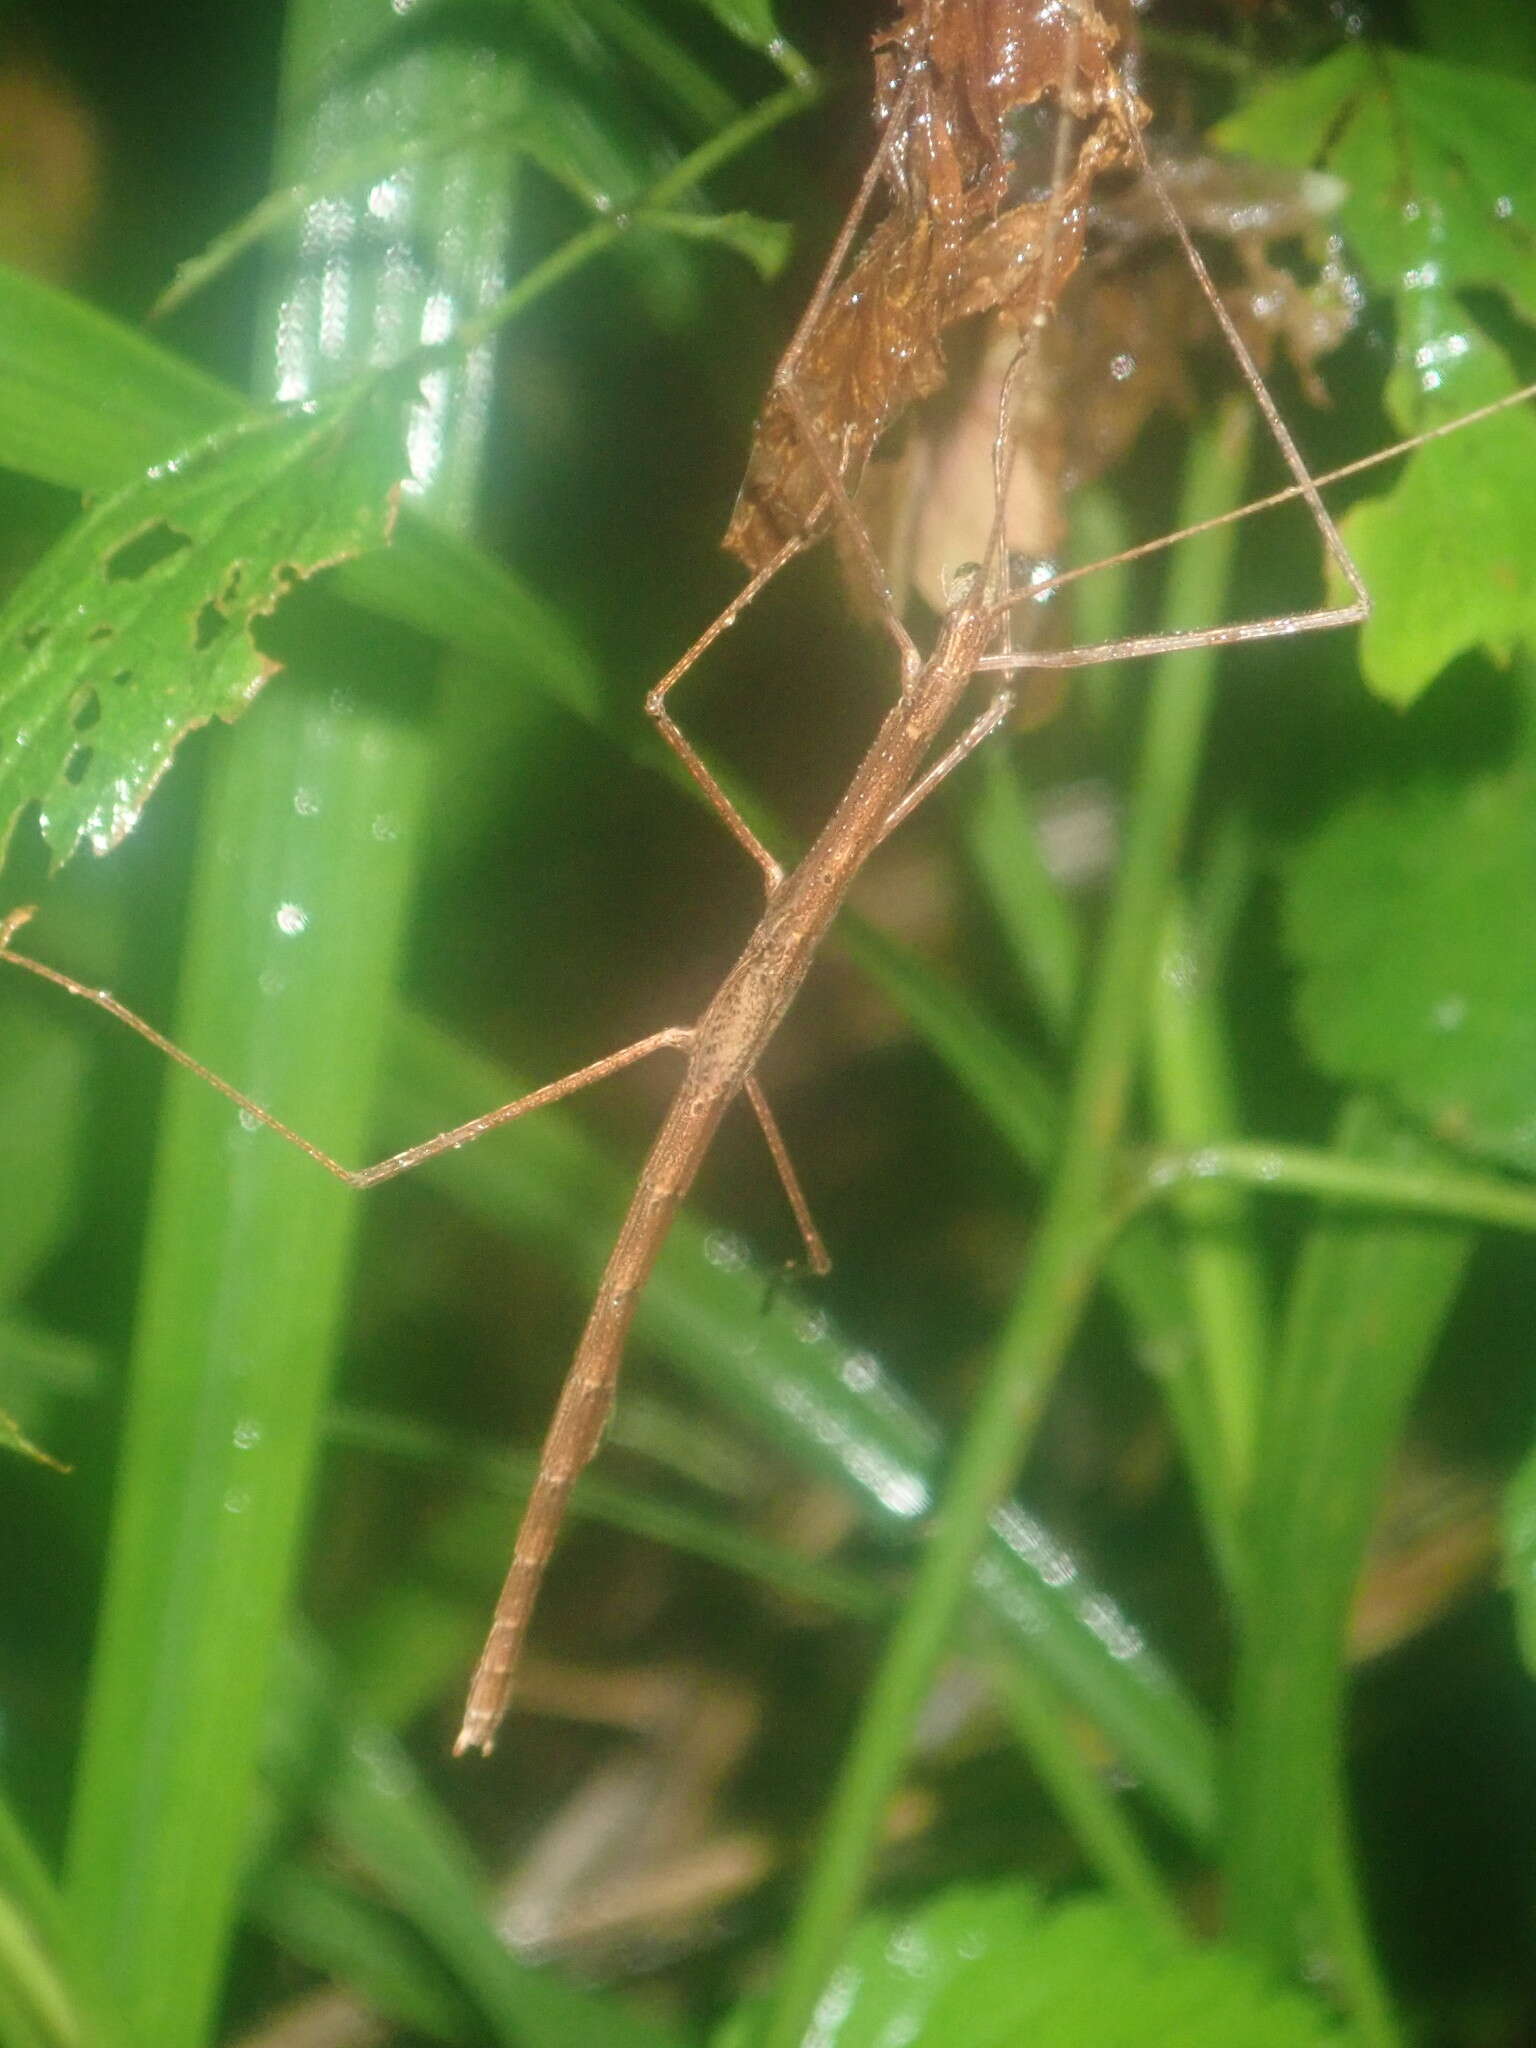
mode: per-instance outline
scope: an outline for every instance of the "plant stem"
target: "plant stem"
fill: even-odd
[[[898,1784],[914,1725],[949,1642],[990,1517],[1027,1453],[1090,1291],[1103,1242],[1099,1225],[1114,1148],[1122,1124],[1162,923],[1202,752],[1216,661],[1209,652],[1157,661],[1123,865],[1093,983],[1059,1164],[1013,1316],[959,1445],[923,1563],[876,1676],[842,1772],[790,1936],[786,1960],[762,2035],[763,2048],[798,2048],[859,1900],[889,1800]],[[1240,412],[1232,407],[1194,439],[1179,521],[1190,524],[1232,503],[1247,441]],[[1168,618],[1215,617],[1226,585],[1232,543],[1212,537],[1185,553],[1169,583]]]
[[[815,85],[807,79],[770,95],[717,134],[696,148],[631,204],[570,237],[507,292],[459,327],[448,344],[453,353],[474,349],[559,282],[613,245],[644,214],[664,209],[780,123],[807,108],[815,101]]]
[[[1215,1471],[1200,1473],[1202,1506],[1230,1588],[1236,1588],[1237,1526],[1251,1479],[1261,1395],[1266,1381],[1267,1338],[1272,1321],[1244,1196],[1234,1188],[1187,1189],[1175,1200],[1179,1257],[1198,1334],[1195,1397],[1208,1419],[1201,1437],[1215,1448]],[[1148,1041],[1152,1099],[1160,1135],[1175,1143],[1232,1129],[1237,1119],[1225,1040],[1195,930],[1182,902],[1170,905],[1158,973],[1153,978]]]
[[[1140,1171],[1132,1201],[1137,1208],[1194,1183],[1226,1183],[1272,1193],[1317,1197],[1353,1208],[1444,1217],[1525,1232],[1536,1232],[1536,1193],[1520,1184],[1437,1164],[1406,1166],[1292,1145],[1222,1140],[1185,1151],[1157,1153]]]

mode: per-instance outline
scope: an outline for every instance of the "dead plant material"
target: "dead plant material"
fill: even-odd
[[[770,390],[725,544],[754,571],[762,568],[791,540],[809,538],[826,519],[833,479],[851,493],[879,436],[946,377],[943,332],[958,320],[994,311],[1022,332],[1044,324],[1081,259],[1095,180],[1134,163],[1133,125],[1144,117],[1120,81],[1131,26],[1127,1],[979,0],[965,8],[906,0],[896,25],[876,39],[876,110],[883,130],[874,170],[886,189],[887,211],[862,242],[845,275],[792,340]],[[1029,157],[1037,136],[1046,156],[1035,179]]]

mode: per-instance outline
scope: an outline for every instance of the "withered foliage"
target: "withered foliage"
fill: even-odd
[[[1014,448],[1005,504],[1009,550],[1037,559],[1055,560],[1064,542],[1068,495],[1118,463],[1155,411],[1191,412],[1210,373],[1235,375],[1224,343],[1158,197],[1143,173],[1106,180],[1091,206],[1088,249],[1011,395],[1009,426]],[[1352,292],[1325,227],[1340,194],[1334,181],[1154,142],[1149,159],[1162,192],[1204,244],[1219,294],[1261,369],[1281,350],[1316,401],[1324,397],[1316,366],[1353,324]],[[952,372],[945,388],[915,409],[893,459],[876,459],[867,469],[857,506],[895,583],[942,611],[945,567],[982,557],[996,512],[992,454],[1004,384],[1018,348],[1016,332],[994,317],[951,344]],[[1303,283],[1273,260],[1275,243],[1296,245],[1316,269],[1313,282]],[[1210,360],[1202,373],[1194,367],[1202,350]]]
[[[959,320],[992,311],[1024,331],[1052,313],[1081,256],[1095,179],[1134,160],[1133,124],[1142,116],[1120,79],[1129,29],[1129,0],[904,0],[895,26],[876,39],[877,115],[884,125],[880,157],[887,210],[859,245],[849,268],[812,310],[785,356],[762,416],[726,543],[752,570],[762,567],[786,541],[806,535],[824,520],[829,502],[827,472],[808,441],[809,428],[844,487],[852,491],[876,442],[914,401],[936,390],[945,378],[944,331]],[[1029,160],[1033,143],[1041,145],[1040,177]]]

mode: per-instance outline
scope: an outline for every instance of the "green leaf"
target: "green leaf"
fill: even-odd
[[[1398,367],[1386,390],[1389,412],[1405,437],[1453,419],[1517,388],[1517,377],[1466,306],[1468,290],[1497,291],[1520,318],[1536,320],[1536,250],[1528,226],[1536,214],[1536,163],[1527,140],[1536,124],[1536,87],[1521,79],[1355,44],[1302,75],[1270,86],[1215,132],[1220,145],[1274,161],[1323,168],[1346,185],[1339,225],[1371,288],[1394,303]],[[1536,526],[1527,485],[1536,457],[1536,423],[1523,411],[1420,449],[1410,457],[1395,488],[1351,515],[1343,525],[1376,603],[1362,643],[1362,666],[1370,686],[1391,701],[1410,702],[1458,652],[1481,645],[1501,654],[1536,626]]]
[[[1506,660],[1515,644],[1536,639],[1536,505],[1529,486],[1536,469],[1536,416],[1524,408],[1423,446],[1407,462],[1394,489],[1358,507],[1342,523],[1342,528],[1376,606],[1361,635],[1361,664],[1365,679],[1378,694],[1396,704],[1410,704],[1458,654],[1479,646]],[[1454,334],[1422,345],[1426,362],[1453,341],[1456,346],[1455,390],[1458,409],[1488,402],[1517,388],[1506,357],[1465,317]],[[1420,409],[1401,394],[1407,373],[1399,371],[1388,386],[1391,411],[1407,425]]]
[[[1388,1089],[1403,1109],[1447,1143],[1527,1171],[1536,1170],[1536,1030],[1531,934],[1536,928],[1536,748],[1528,741],[1522,754],[1504,770],[1460,782],[1424,779],[1361,797],[1341,809],[1292,860],[1285,899],[1288,946],[1301,972],[1296,1017],[1309,1050],[1325,1071],[1339,1079]]]
[[[1341,1828],[1348,1614],[1386,1472],[1413,1398],[1456,1300],[1476,1239],[1467,1226],[1431,1217],[1371,1216],[1325,1204],[1308,1231],[1288,1292],[1280,1352],[1263,1421],[1249,1523],[1251,1586],[1236,1680],[1226,1814],[1226,1868],[1234,1923],[1257,1950],[1284,1971],[1313,1949],[1319,1929],[1308,1909],[1326,1844]],[[1334,1142],[1341,1157],[1412,1169],[1435,1162],[1431,1150],[1374,1098],[1356,1098],[1341,1115]],[[1336,1922],[1326,1935],[1338,1963],[1345,1933]],[[1356,1998],[1372,1996],[1356,1967]]]
[[[1536,1448],[1527,1454],[1505,1492],[1502,1516],[1505,1575],[1513,1598],[1516,1627],[1522,1657],[1528,1671],[1536,1675]]]
[[[804,85],[810,82],[812,75],[810,68],[779,31],[774,15],[772,0],[696,0],[696,4],[702,4],[733,36],[767,56],[796,83]]]
[[[293,1856],[262,1876],[253,1898],[252,1915],[283,1948],[333,1985],[348,1989],[367,2012],[437,2041],[472,2041],[478,2017],[455,1993],[433,1958],[422,1953],[420,1941],[395,1913],[313,1859]]]
[[[136,472],[240,413],[245,405],[235,393],[162,347],[80,299],[0,264],[0,465],[79,491],[115,490]]]
[[[77,298],[0,266],[0,465],[80,491],[118,491],[145,468],[206,434],[245,417],[245,401],[176,356]],[[348,599],[522,677],[585,719],[597,721],[601,703],[600,681],[590,656],[556,612],[484,552],[407,505],[393,547],[345,565],[337,589]]]
[[[224,428],[151,470],[86,514],[20,585],[0,619],[0,656],[12,670],[0,702],[0,849],[24,806],[39,803],[41,831],[58,865],[87,837],[94,851],[107,852],[127,834],[186,732],[216,715],[233,721],[277,665],[255,645],[252,630],[298,579],[387,542],[393,515],[393,489],[404,469],[397,396],[375,393],[368,400],[290,407]]]
[[[787,224],[740,211],[719,215],[700,213],[659,212],[646,210],[640,217],[645,224],[688,239],[718,243],[746,259],[766,282],[777,276],[786,262],[793,237]]]
[[[4,1131],[8,1173],[0,1178],[0,1302],[14,1301],[61,1236],[70,1218],[85,1110],[85,1059],[82,1040],[39,1012],[33,1004],[13,999],[0,1004],[0,1036],[7,1052],[0,1070],[0,1131]]]
[[[8,1805],[0,1799],[0,2038],[8,2048],[104,2048],[120,2040],[115,2023],[102,2017],[108,2011],[78,1953],[66,1906],[28,1835]]]
[[[1351,2038],[1308,1999],[1275,1989],[1252,1962],[1223,1947],[1187,1945],[1150,1929],[1141,1914],[1091,1895],[1048,1909],[1026,1884],[954,1887],[909,1915],[873,1914],[860,1925],[827,1987],[807,2042],[823,2048],[950,2048],[1144,2048],[1148,2043],[1177,2043],[1180,2048],[1340,2048]],[[749,2048],[756,2011],[739,2011],[717,2039],[716,2048]]]
[[[1374,288],[1404,300],[1480,286],[1499,291],[1526,318],[1536,318],[1536,252],[1528,228],[1536,212],[1536,165],[1527,143],[1536,115],[1536,87],[1521,79],[1356,43],[1302,74],[1269,84],[1240,112],[1217,126],[1213,137],[1222,148],[1293,166],[1322,168],[1348,186],[1337,218]]]

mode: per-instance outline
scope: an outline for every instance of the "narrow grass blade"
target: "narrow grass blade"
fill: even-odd
[[[286,1149],[259,1142],[209,1093],[179,1074],[168,1085],[103,1609],[70,1842],[71,1901],[136,2048],[198,2048],[208,2035],[237,1912],[254,1798],[261,1717],[282,1636],[358,1214],[348,1195]],[[357,1152],[368,1121],[419,829],[427,755],[422,727],[390,702],[391,654],[353,629],[346,640],[314,646],[288,689],[265,699],[219,750],[203,821],[176,1031],[342,1153]],[[327,280],[351,266],[345,348],[326,319],[310,251],[298,244],[276,284],[267,342],[287,397],[354,374],[426,314],[431,293],[470,296],[494,289],[506,227],[505,181],[487,169],[488,185],[443,196],[424,173],[396,230],[409,242],[415,302],[375,297],[376,264],[365,246],[326,252]],[[371,0],[299,0],[290,8],[282,151],[289,176],[378,128],[387,101],[406,119],[424,94],[445,111],[468,89],[476,60],[452,47],[367,86],[330,84],[339,56],[381,19]],[[451,519],[465,516],[485,415],[451,378],[433,420],[435,461],[418,480]],[[440,269],[421,269],[418,250],[436,250]]]
[[[0,1800],[0,2039],[7,2048],[111,2048],[118,2037],[105,2026],[99,2000],[93,2010],[86,2010],[86,1976],[74,1951],[66,1906],[9,1805]]]
[[[1346,1617],[1384,1475],[1412,1396],[1461,1283],[1475,1238],[1465,1226],[1445,1221],[1361,1216],[1330,1207],[1312,1225],[1292,1284],[1274,1393],[1263,1422],[1252,1511],[1252,1595],[1240,1657],[1233,1728],[1228,1865],[1234,1921],[1247,1940],[1283,1970],[1299,1960],[1302,1916],[1341,1799]],[[1360,1101],[1343,1118],[1337,1144],[1343,1156],[1407,1168],[1434,1156],[1372,1103]]]
[[[1205,1435],[1216,1448],[1216,1471],[1201,1474],[1209,1521],[1220,1538],[1229,1575],[1235,1570],[1236,1528],[1251,1480],[1258,1413],[1267,1375],[1268,1332],[1272,1321],[1248,1200],[1237,1188],[1186,1190],[1175,1206],[1180,1260],[1199,1337],[1195,1396],[1210,1418]],[[1181,902],[1171,906],[1149,1013],[1149,1055],[1155,1118],[1160,1136],[1171,1145],[1214,1141],[1237,1128],[1237,1111],[1225,1035],[1197,934]]]
[[[1032,796],[1010,752],[999,745],[986,751],[978,773],[979,788],[965,818],[969,853],[1004,939],[1021,985],[1029,992],[1053,1038],[1061,1042],[1068,1033],[1080,983],[1083,937],[1065,896],[1047,868],[1042,852]]]
[[[284,1656],[268,1763],[270,1782],[303,1804],[352,1869],[366,1873],[480,2014],[486,2039],[509,2048],[585,2048],[598,2040],[608,2048],[678,2048],[674,2036],[612,1999],[565,1984],[554,1973],[520,1962],[507,1948],[487,1917],[485,1881],[474,1867],[460,1831],[427,1792],[404,1749],[381,1728],[346,1716],[317,1651],[305,1642],[293,1642]]]

